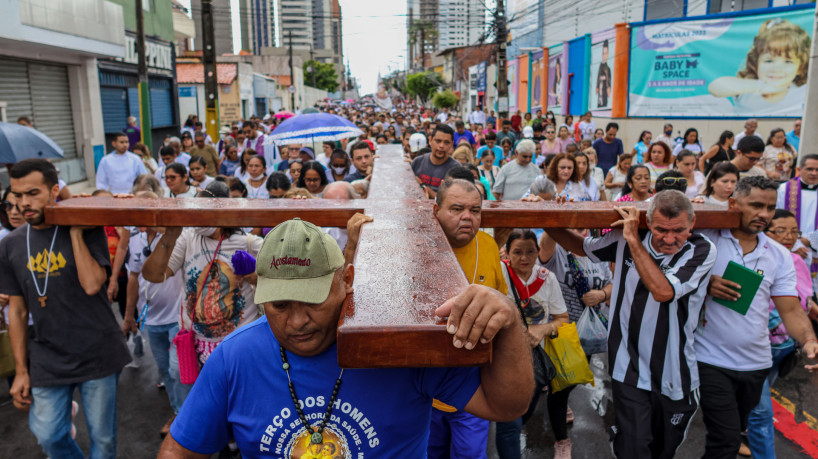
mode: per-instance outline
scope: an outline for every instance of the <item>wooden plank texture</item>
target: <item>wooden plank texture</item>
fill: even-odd
[[[46,223],[58,225],[121,226],[165,226],[252,227],[272,227],[282,222],[297,217],[320,226],[345,227],[349,218],[356,213],[362,212],[365,201],[266,199],[194,198],[128,198],[94,197],[70,199],[46,208]]]
[[[365,213],[373,217],[374,221],[364,225],[356,254],[354,292],[345,304],[338,331],[338,365],[349,368],[455,366],[478,365],[491,362],[491,346],[481,344],[471,351],[453,348],[451,335],[445,331],[445,322],[439,321],[433,314],[436,308],[465,288],[468,282],[442,230],[432,214],[429,200],[424,197],[408,164],[404,162],[400,146],[383,146],[379,151],[380,158],[376,162]]]

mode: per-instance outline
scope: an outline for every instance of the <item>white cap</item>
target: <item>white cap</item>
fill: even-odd
[[[410,136],[409,140],[410,150],[412,153],[416,153],[421,149],[427,146],[427,142],[426,138],[423,134],[419,133],[415,133]]]
[[[522,131],[523,137],[526,138],[533,138],[533,128],[530,126],[525,126]]]

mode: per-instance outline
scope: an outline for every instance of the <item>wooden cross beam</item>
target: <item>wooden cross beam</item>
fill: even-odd
[[[467,287],[467,281],[440,227],[431,213],[432,203],[424,197],[398,145],[381,146],[370,186],[370,199],[346,201],[326,200],[150,199],[89,198],[68,200],[47,208],[46,222],[60,225],[270,227],[295,217],[323,226],[343,227],[355,212],[364,212],[375,220],[364,225],[356,254],[354,292],[345,302],[338,330],[338,362],[344,368],[459,366],[485,364],[491,361],[491,346],[478,344],[472,351],[454,348],[442,322],[432,315],[435,308]],[[621,203],[532,203],[506,201],[483,203],[482,227],[605,228],[620,218],[613,209]],[[733,228],[739,225],[739,214],[713,206],[695,205],[698,228]],[[644,211],[646,203],[633,203]]]

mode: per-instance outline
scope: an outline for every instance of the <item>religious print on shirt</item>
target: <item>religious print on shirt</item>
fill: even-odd
[[[577,295],[575,282],[567,252],[561,246],[556,245],[554,255],[542,265],[551,271],[557,277],[569,315],[569,319],[574,322],[578,321],[586,306]],[[575,257],[576,262],[587,280],[591,290],[600,290],[605,286],[611,283],[612,277],[609,263],[593,263],[586,257]]]
[[[243,458],[418,458],[426,456],[433,397],[463,410],[480,385],[479,368],[430,368],[348,369],[344,371],[337,396],[322,434],[323,444],[311,447],[309,433],[301,421],[288,388],[288,377],[282,366],[279,345],[265,316],[230,335],[214,350],[171,428],[172,437],[185,448],[204,454],[218,452],[234,437]],[[294,390],[312,431],[320,426],[327,410],[335,383],[341,372],[337,362],[338,347],[334,344],[316,356],[302,357],[286,350]]]

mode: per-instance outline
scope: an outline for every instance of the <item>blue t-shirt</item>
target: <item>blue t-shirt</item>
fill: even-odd
[[[289,392],[287,376],[282,367],[279,346],[264,316],[263,317],[229,335],[211,354],[171,428],[171,435],[182,446],[197,453],[212,454],[222,449],[234,437],[243,458],[270,457],[308,457],[309,437],[298,416]],[[418,458],[426,456],[433,397],[462,411],[480,385],[479,368],[435,368],[345,369],[330,419],[323,432],[324,444],[333,443],[334,456],[361,458]],[[315,429],[321,423],[340,371],[337,362],[337,346],[333,345],[315,357],[300,357],[288,351],[287,356],[295,390],[308,420]],[[326,446],[328,457],[333,447]]]
[[[460,144],[461,139],[467,139],[470,145],[475,145],[475,140],[471,132],[466,129],[463,134],[459,134],[456,130],[454,136],[454,146],[455,148]]]

